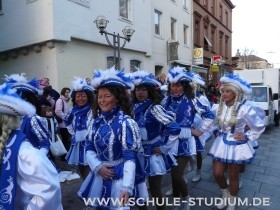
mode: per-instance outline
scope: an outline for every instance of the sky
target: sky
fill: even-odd
[[[233,22],[232,31],[233,29],[232,38],[232,56],[235,56],[238,48],[242,54],[246,48],[253,52],[252,54],[267,60],[275,65],[273,66],[280,68],[280,14],[279,10],[280,6],[280,0],[232,0],[231,1],[235,7],[232,11],[232,24]]]

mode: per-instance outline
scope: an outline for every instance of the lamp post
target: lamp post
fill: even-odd
[[[111,33],[106,31],[106,27],[109,22],[104,16],[98,16],[94,22],[99,30],[99,31],[101,34],[101,35],[105,34],[106,39],[108,43],[112,48],[113,46],[114,54],[114,63],[118,70],[120,70],[120,49],[124,47],[126,43],[130,41],[132,36],[135,31],[135,30],[130,27],[132,26],[126,26],[122,31],[124,36],[122,36],[118,33],[116,34],[115,32]],[[113,41],[111,42],[109,38],[109,35],[113,37]],[[124,41],[121,47],[120,43],[121,39],[125,40]]]

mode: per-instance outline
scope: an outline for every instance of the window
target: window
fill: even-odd
[[[211,26],[211,39],[210,37],[212,45],[211,51],[214,52],[215,52],[216,48],[215,50],[215,38],[216,30],[216,26],[212,25]]]
[[[225,36],[225,58],[229,58],[229,37],[227,36]]]
[[[187,0],[183,0],[183,5],[184,9],[187,9]]]
[[[224,32],[220,31],[219,32],[219,51],[220,55],[223,55],[223,40]]]
[[[265,87],[252,87],[252,94],[250,94],[250,100],[257,102],[266,102],[267,100],[267,88]],[[272,97],[272,93],[270,88],[269,90],[269,98],[271,101]]]
[[[117,56],[116,59],[116,64],[114,61],[114,57],[113,56],[109,56],[108,58],[107,56],[107,68],[110,68],[114,66],[114,64],[117,69],[118,63]],[[121,62],[121,59],[120,60]]]
[[[184,45],[188,45],[188,29],[189,27],[185,25],[183,27],[183,34],[184,32],[183,37],[184,35],[183,39],[184,37]]]
[[[130,0],[119,0],[119,4],[120,14],[121,17],[129,20],[131,16],[130,14],[131,8],[130,9],[131,3],[130,5]]]
[[[226,20],[226,25],[228,28],[228,11],[226,11],[225,14],[226,18],[225,16]]]
[[[161,35],[161,17],[162,13],[160,11],[156,10],[155,9],[154,16],[155,32],[155,34],[160,35]]]
[[[0,0],[0,15],[2,12],[2,0]]]
[[[156,78],[162,82],[163,83],[164,83],[166,78],[165,79],[166,76],[163,72],[163,66],[157,65],[155,67],[155,74]]]
[[[172,40],[176,40],[176,20],[173,18],[171,18],[171,38]]]
[[[207,36],[208,35],[204,35],[204,49],[205,49],[209,50],[210,48],[211,46],[212,48],[212,45],[210,41]]]
[[[114,57],[110,56],[111,57],[107,57],[107,68],[111,68],[114,64]]]
[[[211,11],[214,16],[215,14],[215,0],[211,0]]]
[[[140,70],[141,61],[137,60],[130,60],[130,72],[134,72],[138,70],[139,68]]]
[[[222,23],[223,15],[223,8],[221,4],[220,4],[219,8],[220,8],[219,14],[219,18]]]
[[[203,0],[203,5],[207,10],[208,6],[208,0]]]
[[[199,45],[200,33],[200,21],[196,20],[195,23],[195,38],[194,36],[195,44],[198,45]]]
[[[200,38],[201,32],[200,34],[201,21],[202,15],[199,13],[195,11],[194,14],[194,24],[193,22],[194,28],[194,44],[198,46],[202,46],[200,44]]]

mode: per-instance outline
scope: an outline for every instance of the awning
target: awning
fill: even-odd
[[[212,47],[212,45],[209,39],[205,36],[204,37],[204,41],[208,46]]]
[[[184,68],[189,69],[191,65],[192,64],[190,64],[185,61],[180,60],[176,60],[172,62],[171,65],[175,66],[179,65],[177,66],[186,67]]]

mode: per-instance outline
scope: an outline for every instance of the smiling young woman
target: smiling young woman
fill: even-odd
[[[215,125],[218,128],[219,132],[210,149],[208,155],[213,158],[213,172],[216,180],[222,192],[222,197],[231,200],[228,204],[227,210],[234,210],[235,208],[234,201],[238,195],[239,185],[239,174],[244,164],[252,163],[255,155],[255,151],[251,142],[257,140],[265,128],[265,120],[252,105],[243,103],[243,95],[251,92],[251,87],[249,83],[237,75],[229,74],[220,78],[221,86],[220,88],[221,92],[221,99],[219,104],[214,104],[212,109],[216,117]],[[226,167],[228,168],[229,182],[229,192],[228,189],[228,185],[224,174]],[[227,204],[223,202],[216,207],[219,209],[223,209]]]
[[[87,83],[84,78],[76,78],[72,82],[72,91],[71,95],[73,106],[72,108],[68,110],[66,115],[64,119],[65,124],[70,134],[72,135],[70,148],[66,156],[66,160],[67,160],[69,164],[77,165],[80,173],[83,179],[85,179],[90,170],[88,164],[86,157],[86,141],[87,143],[86,135],[88,118],[92,112],[91,109],[93,101],[93,93],[94,89],[90,86]]]
[[[92,120],[88,124],[88,138],[87,151],[86,155],[91,171],[79,190],[78,195],[83,199],[109,199],[122,201],[122,206],[118,203],[114,204],[109,202],[101,206],[97,203],[92,204],[98,209],[111,209],[115,208],[122,209],[129,209],[126,205],[129,197],[135,196],[136,184],[136,172],[139,168],[137,153],[141,145],[141,141],[137,124],[131,117],[132,114],[127,91],[133,85],[131,81],[122,71],[118,71],[113,68],[112,69],[96,71],[92,80],[92,85],[96,90],[98,96],[94,99]],[[146,190],[146,198],[148,197],[147,188]],[[142,189],[146,189],[144,185]]]

